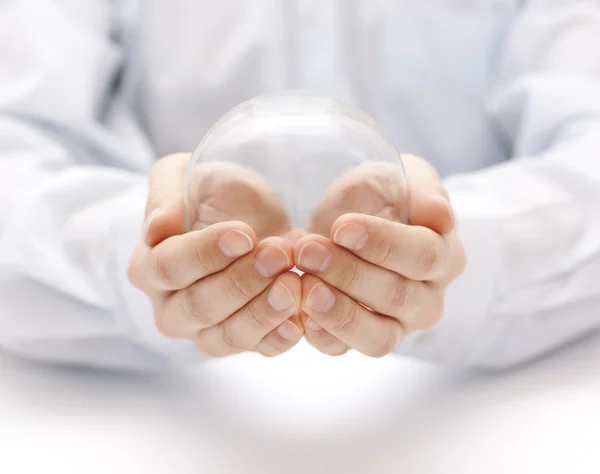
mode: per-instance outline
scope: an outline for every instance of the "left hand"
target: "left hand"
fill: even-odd
[[[465,268],[465,253],[455,230],[454,220],[448,196],[436,171],[424,159],[405,155],[404,164],[409,184],[409,224],[399,223],[403,202],[399,202],[401,185],[398,174],[390,164],[368,164],[352,171],[338,180],[325,195],[313,216],[310,230],[315,233],[301,238],[294,245],[294,257],[297,267],[303,271],[301,314],[307,338],[321,352],[332,355],[340,355],[353,348],[368,356],[381,357],[393,351],[407,332],[430,328],[439,321],[443,313],[445,289]]]

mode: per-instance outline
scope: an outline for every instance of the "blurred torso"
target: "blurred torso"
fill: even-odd
[[[141,3],[138,41],[135,47],[140,70],[136,101],[137,112],[158,154],[193,149],[211,125],[232,106],[256,95],[288,89],[302,89],[326,95],[358,106],[376,118],[400,151],[420,154],[433,162],[443,174],[478,169],[505,159],[507,154],[486,111],[486,102],[502,50],[502,43],[517,9],[518,0],[371,0],[237,0],[203,1],[181,0],[148,0]]]

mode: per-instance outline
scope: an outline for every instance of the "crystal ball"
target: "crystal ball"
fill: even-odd
[[[406,223],[408,210],[408,194],[401,156],[374,119],[358,109],[331,99],[302,92],[286,92],[256,97],[238,105],[222,116],[203,138],[193,153],[185,176],[184,191],[185,222],[187,230],[199,230],[215,223],[231,220],[241,220],[252,226],[259,238],[298,232],[311,232],[329,236],[331,226],[338,217],[347,213],[362,213]]]

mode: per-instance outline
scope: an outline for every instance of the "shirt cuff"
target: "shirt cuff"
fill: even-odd
[[[174,365],[183,365],[192,364],[205,359],[192,342],[187,340],[176,340],[170,339],[160,333],[155,325],[152,305],[148,297],[129,282],[127,275],[127,269],[130,258],[135,248],[141,240],[147,194],[147,184],[145,180],[129,192],[124,198],[114,230],[116,249],[115,261],[116,267],[116,280],[122,311],[123,319],[120,323],[133,342],[141,347],[165,358]]]
[[[458,235],[465,249],[467,257],[467,265],[463,274],[449,286],[446,293],[444,318],[433,329],[415,332],[406,336],[397,349],[398,354],[439,362],[445,365],[465,367],[485,365],[481,358],[490,344],[488,328],[485,327],[491,318],[491,305],[495,295],[496,283],[501,270],[502,259],[501,250],[502,241],[499,229],[499,217],[494,210],[498,205],[494,196],[483,186],[475,187],[471,179],[457,177],[445,183],[448,190],[456,217]]]

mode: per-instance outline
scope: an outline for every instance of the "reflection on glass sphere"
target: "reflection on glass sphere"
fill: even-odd
[[[407,220],[407,191],[401,158],[395,147],[388,141],[375,121],[358,110],[330,99],[300,92],[288,92],[261,96],[245,102],[226,113],[206,134],[193,154],[185,179],[186,226],[188,230],[201,229],[211,224],[231,220],[241,220],[251,225],[260,238],[272,235],[282,235],[294,228],[328,235],[332,222],[341,215],[350,212],[364,213],[402,222]]]

